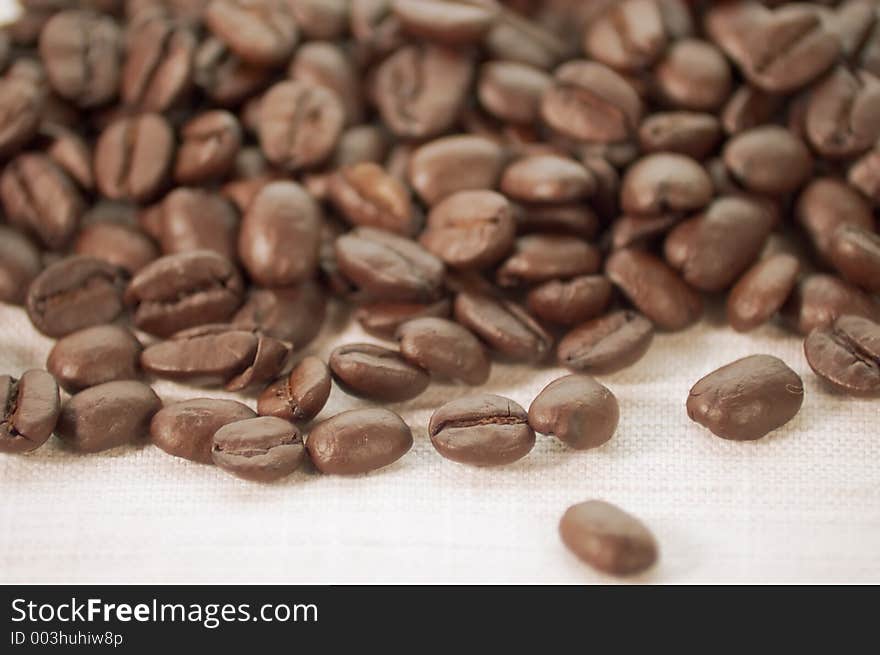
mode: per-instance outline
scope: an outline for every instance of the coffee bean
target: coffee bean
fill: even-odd
[[[859,71],[852,73],[846,67],[838,66],[811,90],[805,120],[806,132],[811,144],[821,155],[831,158],[845,158],[858,155],[870,149],[880,136],[880,80],[870,73]]]
[[[479,100],[483,108],[500,120],[513,123],[531,124],[539,120],[541,96],[552,83],[552,78],[543,71],[530,65],[509,61],[488,61],[481,66],[477,91]]]
[[[678,214],[660,214],[655,216],[645,215],[624,215],[619,217],[611,227],[610,234],[612,250],[634,247],[641,247],[666,234],[682,219]]]
[[[194,62],[194,82],[212,100],[222,106],[235,106],[267,86],[271,79],[271,70],[262,66],[250,64],[240,58],[225,46],[219,39],[207,37],[196,51]]]
[[[399,327],[408,321],[420,318],[432,317],[437,318],[448,318],[451,313],[451,303],[449,299],[445,298],[434,303],[426,304],[421,303],[383,302],[369,303],[358,308],[355,314],[355,318],[364,330],[377,338],[391,340]]]
[[[96,222],[82,227],[79,231],[74,244],[74,253],[99,259],[124,270],[132,276],[159,256],[158,249],[152,240],[137,228],[126,225],[106,222]]]
[[[296,286],[272,289],[252,289],[245,303],[234,317],[233,322],[237,327],[261,332],[276,339],[292,343],[297,350],[309,343],[319,332],[323,324],[326,311],[326,300],[322,289],[314,281],[308,281]]]
[[[595,190],[596,183],[591,173],[584,167],[573,160],[552,155],[535,155],[518,160],[506,168],[501,179],[501,190],[514,199],[527,202],[546,202],[559,203],[577,201],[589,197]]]
[[[258,417],[228,424],[218,429],[213,438],[212,457],[215,464],[227,472],[243,479],[260,482],[272,482],[285,477],[294,472],[302,463],[305,457],[305,450],[299,429],[286,421],[273,417]]]
[[[320,208],[302,187],[292,182],[274,182],[265,186],[252,201],[242,220],[238,246],[240,259],[250,275],[258,284],[269,286],[285,286],[301,282],[311,277],[317,267],[322,216]]]
[[[803,343],[807,360],[813,371],[834,388],[853,395],[880,395],[880,324],[860,316],[846,315],[837,319],[832,326],[814,328]]]
[[[346,126],[362,122],[364,117],[364,102],[359,74],[354,62],[342,46],[326,42],[313,41],[299,47],[288,71],[291,78],[312,85],[321,86],[333,91],[343,106]]]
[[[715,45],[699,39],[687,38],[678,41],[671,46],[654,71],[656,77],[657,93],[664,103],[677,108],[701,111],[713,111],[721,107],[729,95],[732,84],[730,67],[725,57]]]
[[[388,54],[404,42],[404,37],[399,20],[391,12],[390,0],[350,0],[350,29],[357,46],[363,51],[362,58],[368,62]]]
[[[84,328],[114,321],[123,310],[122,295],[122,278],[120,269],[94,258],[82,256],[70,256],[51,264],[36,277],[29,287],[26,302],[28,315],[35,328],[47,336],[58,338]]]
[[[519,233],[553,233],[570,234],[588,240],[592,240],[598,235],[600,227],[599,218],[591,208],[581,203],[556,205],[519,205],[514,207],[514,215]],[[592,203],[596,204],[598,200],[594,198]]]
[[[378,163],[384,160],[389,146],[389,137],[386,132],[377,125],[367,124],[349,127],[341,135],[333,156],[332,165],[338,169],[366,162]]]
[[[599,374],[610,374],[631,366],[643,357],[652,343],[654,332],[652,323],[636,312],[628,311],[617,311],[596,319],[591,320],[575,328],[565,335],[558,345],[557,356],[559,363],[573,370]]]
[[[99,325],[74,332],[60,339],[51,350],[45,367],[68,393],[76,393],[86,388],[107,382],[139,378],[139,359],[142,349],[141,344],[127,328],[114,325]]]
[[[42,109],[45,103],[45,96],[38,84],[32,80],[8,76],[0,78],[0,156],[7,157],[15,154],[20,148],[28,143],[36,134],[40,124]]]
[[[621,200],[623,211],[634,214],[655,214],[669,212],[680,212],[697,210],[707,205],[713,196],[713,185],[706,171],[694,160],[686,156],[672,153],[657,153],[644,156],[628,169],[622,181]]]
[[[720,117],[724,130],[731,135],[739,133],[769,122],[782,106],[784,97],[766,92],[744,83],[732,93],[724,107]]]
[[[728,141],[724,149],[724,162],[735,179],[749,190],[759,193],[774,195],[790,193],[801,187],[810,175],[813,167],[812,157],[802,141],[785,129],[777,126],[763,126],[741,132]]]
[[[779,253],[758,262],[747,271],[730,291],[727,302],[727,319],[731,326],[739,332],[746,332],[767,322],[783,306],[795,287],[800,269],[800,265],[797,258],[789,254]]]
[[[153,443],[168,454],[197,462],[208,464],[212,463],[212,440],[215,432],[225,425],[235,422],[255,418],[256,414],[248,407],[238,401],[201,398],[180,402],[165,406],[154,415],[149,427],[150,438]]]
[[[181,143],[177,152],[174,168],[174,179],[180,184],[197,184],[224,177],[232,170],[243,139],[242,130],[235,116],[226,111],[214,110],[199,114],[185,124],[181,130]]]
[[[529,425],[538,433],[555,436],[572,448],[581,450],[599,447],[611,439],[617,427],[619,418],[619,405],[613,393],[589,376],[581,375],[569,375],[553,381],[543,389],[531,404],[528,414]]]
[[[403,358],[397,351],[365,343],[355,343],[338,347],[331,353],[329,364],[335,378],[342,388],[351,394],[383,402],[401,402],[419,396],[427,387],[431,379],[426,371]]]
[[[493,25],[498,15],[498,10],[490,5],[480,6],[464,0],[392,0],[391,7],[394,16],[400,21],[403,31],[414,37],[454,45],[461,45],[479,42]]]
[[[148,113],[135,116],[119,118],[110,124],[101,134],[96,144],[94,169],[98,188],[105,197],[112,199],[124,199],[142,202],[148,200],[157,193],[165,181],[174,155],[174,136],[169,124],[161,115]]]
[[[179,188],[166,196],[162,203],[161,210],[162,215],[160,244],[165,255],[202,250],[213,251],[231,261],[236,257],[239,221],[235,210],[229,202],[217,194],[198,189]]]
[[[845,279],[869,292],[880,293],[880,237],[872,230],[850,225],[842,225],[833,233],[829,247],[829,256],[832,263]]]
[[[299,362],[290,374],[270,384],[261,394],[258,399],[257,409],[260,416],[273,416],[289,421],[300,421],[311,420],[322,410],[328,399],[331,391],[331,376],[327,365],[319,358],[309,355]]]
[[[486,35],[484,46],[492,58],[527,64],[545,70],[549,70],[570,53],[571,48],[556,35],[533,20],[515,19],[513,13],[506,13],[503,20],[498,20]]]
[[[880,322],[880,304],[862,291],[831,275],[821,274],[811,274],[801,280],[783,308],[783,314],[789,324],[802,335],[808,335],[815,327],[826,327],[832,325],[836,319],[843,315],[851,314],[865,317]]]
[[[408,180],[410,185],[427,205],[432,207],[437,203],[459,191],[494,189],[498,182],[504,162],[504,154],[499,145],[484,137],[471,135],[455,135],[434,140],[420,147],[413,153],[408,166]]]
[[[535,433],[529,425],[526,411],[512,400],[491,394],[477,394],[448,402],[435,411],[430,420],[428,429],[432,444],[443,457],[459,463],[477,466],[495,466],[509,464],[526,456],[532,449],[535,443]]]
[[[133,320],[137,327],[154,335],[166,337],[186,328],[226,320],[234,313],[241,303],[243,293],[241,277],[229,261],[216,253],[208,251],[194,251],[164,256],[141,269],[130,282],[125,294],[126,302],[134,307]]]
[[[455,320],[473,332],[493,350],[511,360],[538,363],[545,359],[552,345],[552,337],[522,308],[514,303],[479,293],[466,292],[457,294],[454,305]]]
[[[714,151],[722,136],[721,127],[717,118],[711,114],[685,111],[673,111],[653,114],[645,119],[639,127],[639,144],[644,152],[671,152],[687,156],[701,161]]]
[[[39,370],[30,370],[23,373],[19,380],[7,375],[0,376],[0,453],[20,453],[32,451],[45,443],[54,431],[60,412],[60,401],[58,385],[55,380],[49,373]]]
[[[162,403],[153,390],[144,383],[133,381],[114,381],[89,388],[74,395],[63,405],[57,427],[57,435],[73,450],[85,453],[94,453],[130,443],[139,443],[149,435],[151,418],[161,409]]]
[[[800,225],[806,232],[815,248],[824,260],[830,260],[830,252],[832,237],[840,225],[850,225],[869,230],[873,228],[873,214],[869,203],[861,196],[857,190],[838,179],[827,177],[813,179],[799,195],[795,211],[795,215]]]
[[[378,164],[370,162],[364,162],[342,168],[331,178],[330,189],[330,198],[345,218],[353,225],[379,228],[405,236],[414,236],[418,229],[418,219],[407,189],[400,181],[391,176]]]
[[[94,178],[92,168],[93,158],[90,147],[83,138],[68,128],[53,124],[44,123],[40,129],[41,134],[50,140],[46,147],[46,153],[53,162],[83,189],[90,190],[94,188]]]
[[[507,286],[544,282],[551,279],[568,278],[596,273],[600,269],[601,259],[598,249],[589,243],[566,236],[552,235],[527,235],[516,240],[513,254],[498,268],[497,277],[499,284]]]
[[[328,39],[344,37],[348,30],[349,6],[350,0],[289,0],[288,4],[291,12],[304,36],[311,39]]]
[[[534,315],[543,320],[560,325],[574,325],[599,316],[610,303],[612,295],[612,285],[605,277],[598,275],[587,275],[574,278],[568,281],[551,280],[532,289],[527,296],[527,306]]]
[[[875,147],[855,162],[850,168],[847,177],[849,184],[861,192],[876,206],[880,205],[880,149]]]
[[[641,521],[612,504],[597,499],[570,506],[559,523],[560,537],[568,549],[584,562],[601,572],[619,576],[633,575],[644,571],[654,565],[658,557],[658,546],[653,535]]]
[[[208,28],[234,52],[245,61],[260,66],[273,66],[283,63],[292,53],[299,38],[297,26],[287,4],[281,0],[212,0],[206,7],[203,17]]]
[[[477,386],[483,384],[488,380],[491,366],[489,359],[482,345],[474,335],[463,327],[447,319],[426,317],[413,319],[401,325],[397,332],[396,336],[400,343],[400,353],[408,361],[426,370],[433,376],[458,380],[470,385]]]
[[[25,302],[27,290],[31,282],[42,270],[42,265],[39,251],[29,239],[15,230],[4,226],[0,226],[0,303],[9,303],[21,305]]]

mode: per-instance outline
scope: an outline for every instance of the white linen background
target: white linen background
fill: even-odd
[[[614,438],[601,449],[577,453],[542,435],[532,453],[516,464],[498,469],[473,469],[443,459],[433,450],[425,430],[432,410],[449,399],[473,392],[469,388],[435,384],[415,401],[393,406],[414,430],[415,448],[396,464],[363,477],[320,476],[308,467],[273,485],[242,482],[212,467],[176,459],[151,446],[129,446],[94,455],[71,454],[55,440],[25,456],[0,455],[0,582],[191,583],[615,583],[583,565],[565,550],[557,535],[557,521],[570,503],[603,497],[641,517],[656,534],[662,551],[658,566],[633,581],[659,583],[852,583],[880,582],[880,433],[877,401],[851,399],[823,390],[803,359],[801,340],[772,325],[742,336],[724,326],[717,316],[679,334],[659,335],[647,356],[633,368],[602,379],[620,399],[622,421]],[[802,411],[786,427],[755,443],[733,443],[720,440],[687,419],[684,405],[690,386],[704,374],[737,358],[762,351],[780,356],[804,378],[807,393]],[[16,375],[31,367],[43,367],[52,342],[35,333],[22,309],[0,306],[0,372]],[[526,408],[543,386],[566,371],[496,364],[484,390],[510,397]],[[307,350],[325,357],[335,345],[365,337],[336,307],[320,338]],[[155,388],[166,403],[202,395],[236,397],[157,382]],[[369,403],[346,396],[335,388],[322,417]],[[12,10],[9,0],[0,0],[0,20]]]

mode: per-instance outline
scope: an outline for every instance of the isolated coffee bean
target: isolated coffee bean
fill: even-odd
[[[495,466],[509,464],[526,456],[532,449],[535,443],[535,433],[528,423],[528,417],[524,409],[512,400],[491,394],[477,394],[448,402],[435,411],[430,420],[428,429],[432,444],[443,457],[459,463],[477,466]]]
[[[363,162],[342,168],[332,176],[330,184],[330,198],[348,222],[356,226],[363,226],[383,229],[405,236],[414,236],[418,229],[418,218],[407,189],[401,182],[390,175],[378,164],[371,162]]]
[[[562,203],[582,200],[592,195],[596,187],[596,183],[591,173],[583,166],[574,160],[554,155],[532,155],[518,160],[506,168],[501,179],[500,188],[505,194],[514,199],[525,202],[539,202]]]
[[[839,316],[850,314],[861,316],[880,322],[880,303],[857,288],[831,275],[823,274],[812,274],[803,278],[796,287],[783,309],[783,314],[789,324],[802,335],[808,335],[814,328],[831,326]]]
[[[252,201],[242,220],[238,244],[239,257],[250,275],[257,283],[266,286],[286,286],[301,282],[311,277],[317,268],[322,216],[320,208],[302,187],[292,182],[274,182],[265,186]]]
[[[354,395],[384,402],[401,402],[418,396],[425,390],[430,382],[430,377],[426,371],[403,358],[399,352],[383,347],[365,343],[355,343],[337,347],[330,355],[329,364],[335,379],[343,389]]]
[[[707,375],[695,384],[691,390],[687,402],[688,416],[722,438],[737,441],[756,440],[789,422],[798,412],[803,402],[804,390],[801,378],[781,360],[769,355],[752,355],[729,364]]]
[[[123,310],[122,293],[123,280],[121,270],[105,262],[86,256],[70,256],[51,264],[33,280],[28,290],[26,304],[28,315],[35,328],[47,336],[58,338],[84,328],[114,321]]]
[[[812,145],[821,155],[831,158],[845,158],[858,155],[871,148],[880,136],[880,79],[867,72],[861,71],[852,72],[840,65],[810,91],[805,120],[806,133]]]
[[[813,169],[812,157],[803,142],[786,129],[776,126],[763,126],[741,132],[729,140],[725,146],[723,156],[725,164],[733,177],[749,190],[759,193],[774,195],[790,193],[796,190],[806,182]]]
[[[846,280],[872,293],[880,293],[880,236],[872,230],[849,225],[842,225],[832,235],[829,247],[829,258],[834,266]]]
[[[554,436],[572,448],[581,450],[599,447],[610,440],[616,430],[619,419],[619,408],[617,400],[612,392],[589,376],[581,375],[569,375],[553,381],[545,387],[533,401],[528,412],[529,425],[537,432]]]
[[[629,168],[622,180],[621,201],[623,211],[634,214],[652,214],[698,210],[710,203],[713,193],[712,182],[704,168],[691,158],[673,153],[657,153],[644,156]]]
[[[473,332],[494,351],[511,360],[538,363],[545,359],[552,345],[552,337],[521,307],[512,302],[473,292],[464,292],[457,295],[454,304],[454,313],[456,321]]]
[[[409,161],[407,173],[409,184],[429,207],[459,191],[495,189],[500,177],[505,159],[502,147],[485,137],[467,134],[444,137],[428,142],[414,151]]]
[[[658,559],[658,547],[654,537],[641,521],[612,504],[597,499],[570,506],[559,523],[560,537],[568,549],[584,562],[601,572],[621,576],[637,574],[651,567]]]
[[[320,358],[309,356],[298,363],[290,374],[277,380],[268,386],[258,398],[257,410],[260,416],[274,416],[289,421],[303,421],[312,419],[323,409],[331,391],[331,378],[329,368]]]
[[[7,375],[0,375],[0,453],[19,453],[31,451],[43,445],[55,430],[61,407],[58,386],[54,378],[47,372],[40,370],[30,370],[23,373],[19,380]]]
[[[480,71],[477,93],[481,106],[498,119],[511,123],[532,124],[539,119],[542,93],[552,84],[552,78],[545,72],[530,65],[511,61],[490,61],[483,64]]]
[[[678,41],[671,46],[654,71],[657,94],[664,103],[673,107],[701,111],[710,111],[717,110],[729,96],[732,83],[732,74],[727,60],[715,45],[699,39],[687,38]]]
[[[107,222],[96,222],[83,226],[78,232],[74,246],[74,252],[79,255],[89,256],[106,262],[124,270],[131,276],[159,256],[159,251],[154,242],[139,229],[126,225]]]
[[[565,335],[558,344],[557,357],[559,363],[573,370],[597,374],[610,374],[631,366],[644,356],[651,344],[654,334],[654,328],[650,321],[636,312],[628,311],[617,311],[585,323],[576,327]]]
[[[513,253],[504,261],[497,271],[497,281],[503,286],[512,286],[543,282],[554,279],[564,279],[597,273],[601,264],[601,257],[597,248],[589,243],[567,236],[555,235],[527,235],[516,240]]]
[[[31,282],[42,270],[42,264],[39,251],[30,239],[17,231],[5,226],[0,226],[0,303],[9,303],[21,305],[25,302],[27,290]]]
[[[173,174],[177,184],[198,184],[223,177],[232,171],[243,139],[242,129],[234,115],[222,110],[212,110],[196,115],[183,126],[180,133],[181,142],[176,155]]]
[[[66,391],[75,393],[83,389],[107,382],[122,380],[135,379],[139,377],[139,359],[142,349],[140,342],[127,328],[114,325],[100,325],[81,330],[67,335],[56,342],[47,359],[46,368]]]
[[[398,330],[396,336],[399,341],[400,353],[405,359],[427,371],[433,376],[458,380],[473,386],[484,384],[488,380],[491,364],[483,346],[475,336],[462,326],[447,319],[426,317],[411,320],[403,324]]]
[[[325,474],[344,475],[359,475],[390,465],[402,457],[411,449],[413,442],[411,430],[397,414],[382,408],[368,408],[343,412],[315,426],[308,435],[307,448],[312,462],[318,470]]]
[[[57,426],[57,435],[73,450],[85,453],[98,452],[130,443],[139,443],[149,435],[150,421],[163,404],[155,393],[148,385],[135,381],[114,381],[89,388],[71,397],[63,406]]]
[[[378,302],[361,305],[356,311],[354,317],[366,332],[380,339],[392,340],[399,327],[408,321],[420,318],[448,318],[451,313],[451,302],[447,297],[433,303]]]
[[[534,315],[543,320],[560,325],[574,325],[599,316],[610,303],[613,291],[611,283],[603,275],[587,275],[574,278],[568,281],[551,280],[536,287],[529,292],[527,298],[527,306]]]
[[[870,205],[858,191],[841,180],[822,176],[811,181],[800,194],[795,209],[795,215],[800,225],[804,229],[818,253],[826,261],[830,261],[830,250],[832,238],[838,228],[842,225],[850,225],[869,230],[873,228],[873,214]]]
[[[194,61],[194,82],[209,98],[221,106],[228,107],[237,105],[266,87],[271,81],[271,70],[258,65],[249,64],[234,53],[219,39],[207,37],[196,50]]]
[[[832,326],[815,328],[807,337],[804,343],[804,348],[807,360],[814,372],[833,387],[843,392],[855,395],[880,395],[880,324],[859,316],[845,315],[837,319]]]
[[[41,121],[41,112],[45,102],[45,94],[37,83],[32,80],[7,75],[0,79],[0,125],[0,156],[7,157],[13,155],[36,135]]]
[[[640,125],[638,134],[640,147],[646,152],[670,152],[688,156],[697,160],[702,160],[714,151],[722,136],[722,131],[718,119],[711,114],[685,111],[672,111],[649,115]]]
[[[258,417],[224,425],[214,435],[212,444],[212,459],[217,466],[231,474],[244,479],[261,482],[272,482],[288,476],[300,466],[305,458],[305,449],[299,429],[287,421],[273,417]]]
[[[299,39],[297,26],[287,4],[281,0],[212,0],[206,6],[203,17],[208,29],[242,59],[257,66],[273,66],[283,63],[292,53]]]
[[[756,263],[748,270],[732,288],[727,298],[727,319],[731,326],[739,332],[746,332],[767,322],[780,310],[796,286],[800,265],[797,257],[784,253],[778,253]]]
[[[303,347],[317,335],[323,324],[326,311],[326,300],[323,290],[312,280],[290,287],[270,289],[253,288],[244,304],[235,315],[233,322],[237,327],[257,331],[280,340],[290,342],[298,349]]]
[[[230,261],[211,251],[195,251],[164,256],[141,269],[130,282],[125,294],[125,301],[134,307],[133,322],[139,328],[154,335],[166,337],[189,327],[227,320],[242,303],[243,287],[242,279]]]
[[[213,462],[211,453],[213,436],[223,426],[234,422],[255,418],[256,414],[247,406],[237,401],[216,399],[200,398],[183,401],[165,406],[153,416],[149,429],[151,442],[170,455],[198,462],[209,464]]]
[[[168,194],[162,202],[161,209],[161,233],[160,244],[164,255],[201,250],[213,251],[231,261],[236,258],[239,221],[236,211],[230,203],[219,195],[199,189],[181,187]]]
[[[479,42],[492,26],[498,15],[498,10],[490,5],[483,6],[463,0],[449,2],[442,0],[394,0],[390,3],[393,14],[400,21],[403,32],[418,38],[454,45],[461,45]]]
[[[768,93],[747,84],[743,84],[732,93],[725,105],[720,116],[721,122],[726,133],[733,135],[769,122],[783,105],[784,96]]]

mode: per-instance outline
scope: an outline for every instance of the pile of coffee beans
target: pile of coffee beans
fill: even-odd
[[[528,408],[479,391],[435,409],[427,434],[442,457],[479,467],[507,464],[528,455],[540,432],[576,449],[597,448],[613,437],[621,410],[612,392],[593,378],[639,364],[657,332],[682,331],[702,319],[705,306],[725,297],[728,322],[741,333],[775,320],[805,340],[806,361],[830,390],[880,397],[880,240],[875,219],[880,200],[880,8],[876,0],[777,1],[619,0],[22,0],[23,14],[0,32],[0,301],[24,305],[36,330],[57,340],[45,368],[0,377],[0,452],[38,449],[54,433],[75,451],[94,452],[148,438],[166,452],[257,481],[279,480],[308,460],[324,474],[359,474],[386,466],[405,455],[414,441],[410,426],[384,405],[413,399],[437,379],[478,387],[488,380],[493,359],[539,366],[553,360],[575,373],[550,383]],[[756,440],[793,419],[804,399],[804,384],[786,363],[769,354],[755,354],[711,373],[695,384],[685,405],[689,417],[726,440]],[[639,571],[656,559],[656,543],[641,523],[605,503],[573,506],[561,521],[562,540],[603,572]],[[330,300],[348,308],[366,332],[385,343],[345,343],[323,361],[308,352]],[[256,412],[238,401],[197,398],[164,406],[147,382],[156,378],[259,394]],[[310,424],[325,405],[333,385],[378,404]]]

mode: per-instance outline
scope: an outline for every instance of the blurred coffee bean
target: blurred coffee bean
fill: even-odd
[[[735,179],[749,190],[759,193],[774,195],[790,193],[795,191],[805,183],[813,169],[812,157],[803,142],[788,131],[778,126],[763,126],[744,131],[734,136],[725,146],[723,155],[725,164]]]
[[[456,321],[472,331],[494,351],[511,360],[538,363],[542,362],[547,356],[552,344],[552,338],[524,309],[512,302],[498,299],[480,293],[464,292],[457,295],[454,304],[454,314]]]
[[[780,252],[754,264],[739,280],[730,291],[727,302],[727,319],[731,326],[739,332],[746,332],[767,322],[785,303],[795,287],[800,269],[800,264],[796,257]]]
[[[176,155],[173,174],[176,182],[180,184],[198,184],[224,177],[233,170],[236,156],[241,146],[243,137],[241,128],[235,116],[223,110],[213,110],[196,115],[183,126],[180,133],[181,142]]]
[[[399,352],[386,348],[365,343],[354,343],[338,347],[330,355],[329,364],[335,379],[343,389],[354,395],[384,402],[401,402],[418,396],[425,390],[430,382],[430,377],[425,370],[403,358]]]
[[[122,380],[135,379],[139,377],[139,359],[142,349],[140,342],[127,328],[114,325],[98,325],[69,334],[56,342],[47,359],[46,368],[66,391],[75,393],[83,389],[107,382]]]
[[[431,206],[458,191],[494,189],[499,180],[504,162],[504,154],[499,145],[483,137],[470,135],[455,135],[431,141],[420,147],[413,153],[408,165],[408,182],[427,205]]]
[[[857,288],[831,275],[817,273],[804,277],[796,287],[783,309],[783,314],[789,324],[800,334],[805,335],[817,327],[831,326],[838,317],[849,314],[860,316],[876,321],[880,321],[880,303]]]

